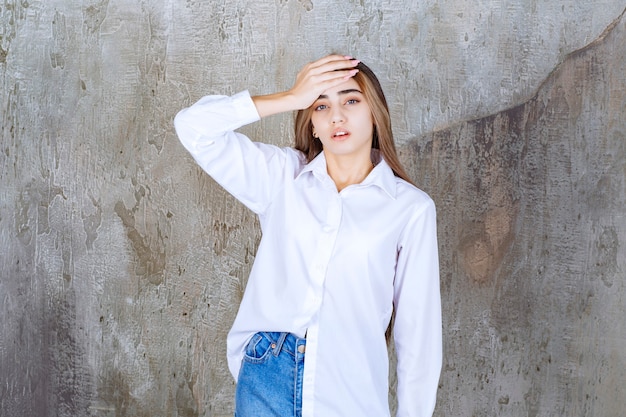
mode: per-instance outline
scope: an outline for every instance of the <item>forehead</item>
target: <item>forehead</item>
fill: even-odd
[[[334,87],[327,89],[321,94],[330,97],[338,96],[340,92],[348,90],[355,90],[362,91],[359,85],[354,78],[350,78],[344,82]]]

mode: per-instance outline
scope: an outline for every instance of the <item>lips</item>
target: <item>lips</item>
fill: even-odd
[[[350,132],[345,129],[341,128],[340,128],[333,130],[331,137],[335,140],[343,140],[350,136]]]

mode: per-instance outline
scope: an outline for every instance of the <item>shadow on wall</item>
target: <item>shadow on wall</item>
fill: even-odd
[[[626,228],[623,212],[626,200],[626,20],[623,13],[595,42],[569,55],[549,76],[532,99],[521,105],[482,119],[464,122],[419,138],[399,149],[414,180],[432,196],[438,208],[444,311],[445,359],[438,415],[575,415],[598,416],[619,415],[626,392],[622,382],[626,371],[626,324],[614,318],[626,315],[624,279]]]

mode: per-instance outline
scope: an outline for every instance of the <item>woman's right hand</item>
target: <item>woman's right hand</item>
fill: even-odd
[[[339,55],[329,55],[304,66],[297,75],[293,87],[286,92],[252,97],[254,103],[261,118],[272,114],[303,109],[307,108],[313,104],[323,92],[344,82],[355,75],[358,71],[356,67],[360,61],[347,56]]]
[[[353,67],[357,67],[359,61],[348,56],[336,55],[329,55],[305,65],[298,73],[293,87],[287,93],[292,96],[294,104],[298,110],[307,108],[313,104],[323,92],[344,82],[355,75],[359,71]]]

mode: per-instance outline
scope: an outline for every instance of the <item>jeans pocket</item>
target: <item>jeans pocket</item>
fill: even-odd
[[[251,339],[245,348],[243,360],[250,363],[263,363],[269,358],[272,351],[273,347],[275,347],[275,342],[271,340],[263,333],[256,333]]]

